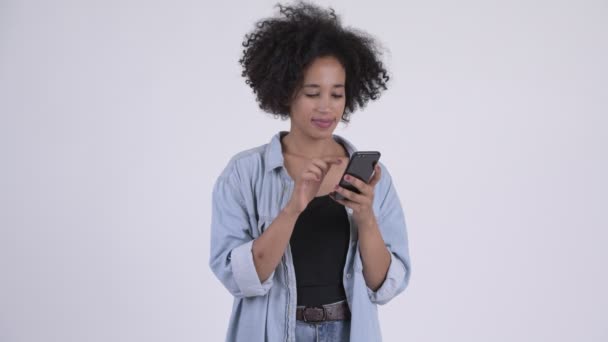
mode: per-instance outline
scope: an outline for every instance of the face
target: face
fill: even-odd
[[[345,70],[338,60],[332,56],[316,58],[305,71],[302,87],[298,89],[290,108],[291,132],[296,132],[314,138],[324,138],[331,137],[345,109]]]

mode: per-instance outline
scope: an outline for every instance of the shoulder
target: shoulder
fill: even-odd
[[[268,144],[267,143],[239,151],[231,155],[228,161],[220,173],[218,180],[226,180],[228,179],[239,182],[251,177],[257,173],[262,171],[264,163],[264,156]]]
[[[386,164],[381,161],[378,161],[378,166],[379,164],[381,172],[380,177],[381,175],[378,185],[383,187],[382,188],[388,189],[392,183],[392,177]]]
[[[380,179],[376,185],[376,187],[374,191],[376,195],[375,198],[376,203],[378,206],[382,205],[387,198],[395,191],[393,182],[393,178],[390,171],[388,166],[379,160],[378,164],[380,167]]]

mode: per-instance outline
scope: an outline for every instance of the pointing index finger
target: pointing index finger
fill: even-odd
[[[323,157],[325,158],[321,159],[327,163],[335,164],[339,164],[342,163],[342,159],[338,157]]]

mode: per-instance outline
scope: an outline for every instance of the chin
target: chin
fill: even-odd
[[[326,130],[322,131],[314,130],[311,132],[310,133],[311,136],[317,138],[323,138],[332,137],[335,128],[329,128]]]

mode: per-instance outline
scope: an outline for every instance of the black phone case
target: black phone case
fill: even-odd
[[[376,165],[380,158],[380,152],[376,151],[355,151],[351,157],[348,165],[344,173],[350,175],[368,183],[372,176]],[[344,175],[340,179],[340,186],[356,193],[361,193],[358,189],[344,179]],[[336,192],[332,192],[334,198],[339,199],[344,199],[343,196]]]

